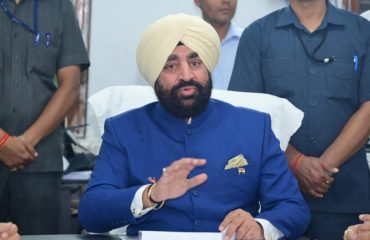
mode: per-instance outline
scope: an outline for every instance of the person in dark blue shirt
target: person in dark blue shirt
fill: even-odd
[[[359,223],[358,214],[370,212],[370,176],[364,146],[370,132],[370,23],[358,15],[336,8],[327,1],[323,0],[304,1],[300,0],[290,0],[290,6],[274,12],[252,23],[243,33],[237,52],[234,68],[228,90],[269,93],[287,99],[304,112],[305,116],[301,127],[292,138],[286,153],[290,165],[298,181],[312,212],[312,220],[306,235],[313,239],[342,239],[343,233],[347,226]],[[330,179],[325,178],[329,175]]]

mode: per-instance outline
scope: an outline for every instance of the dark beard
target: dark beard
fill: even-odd
[[[156,95],[160,103],[167,111],[176,116],[183,119],[193,117],[198,115],[204,111],[208,104],[211,95],[212,87],[212,81],[211,76],[205,87],[193,80],[187,81],[182,81],[178,84],[168,91],[164,90],[159,80],[156,81],[154,87]],[[183,97],[178,95],[177,92],[179,89],[187,86],[192,86],[196,87],[197,91],[194,95],[190,96]],[[193,99],[193,102],[190,104],[184,102],[190,100]]]

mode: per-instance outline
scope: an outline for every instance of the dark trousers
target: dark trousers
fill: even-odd
[[[344,232],[348,226],[361,223],[358,218],[359,214],[358,213],[354,214],[341,214],[331,213],[315,212],[311,212],[311,221],[308,229],[304,236],[308,237],[311,240],[339,240],[343,239]]]
[[[46,234],[57,234],[58,232],[60,205],[60,185],[61,173],[33,173],[11,172],[2,166],[0,168],[0,222],[11,221],[17,224],[21,235]]]

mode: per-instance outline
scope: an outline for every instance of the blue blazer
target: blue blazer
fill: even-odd
[[[111,118],[106,120],[103,141],[94,171],[87,189],[82,198],[79,209],[79,219],[86,230],[94,232],[105,232],[128,224],[127,235],[136,235],[139,230],[189,231],[199,231],[218,232],[219,225],[229,212],[241,208],[255,217],[266,219],[283,233],[288,238],[295,239],[303,234],[308,225],[310,216],[309,211],[299,191],[296,180],[289,169],[285,156],[271,129],[270,115],[247,109],[235,107],[224,102],[212,99],[203,113],[193,118],[191,124],[186,124],[183,119],[176,118],[165,110],[156,102]],[[142,186],[149,183],[148,177],[159,179],[163,168],[183,157],[203,158],[207,160],[207,165],[195,169],[190,173],[190,177],[205,172],[209,177],[205,183],[190,190],[179,198],[167,201],[159,211],[152,211],[140,218],[134,218],[130,208],[136,191]],[[228,160],[240,154],[243,155],[249,164],[244,167],[245,173],[240,173],[237,168],[225,170]]]

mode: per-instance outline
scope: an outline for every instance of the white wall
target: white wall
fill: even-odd
[[[94,0],[92,3],[92,16],[91,27],[90,50],[91,66],[89,72],[89,95],[94,93],[105,87],[113,85],[145,84],[141,77],[137,71],[135,54],[137,44],[144,29],[152,22],[166,15],[182,12],[197,15],[201,15],[200,11],[194,4],[192,0],[137,0],[133,1],[121,0]],[[285,0],[239,0],[235,21],[240,27],[244,27],[254,20],[264,15],[285,5]]]
[[[193,0],[137,0],[133,1],[121,0],[93,0],[92,4],[90,50],[90,54],[91,66],[89,72],[89,83],[88,96],[108,86],[119,85],[146,84],[138,72],[136,64],[136,47],[142,33],[149,24],[158,19],[169,14],[173,14],[182,12],[201,16],[200,10],[194,4]],[[245,27],[255,20],[273,11],[286,5],[286,0],[239,0],[236,14],[234,20],[239,27]],[[92,116],[90,108],[88,108],[88,123],[93,126],[88,128],[87,137],[96,134],[94,120]]]

